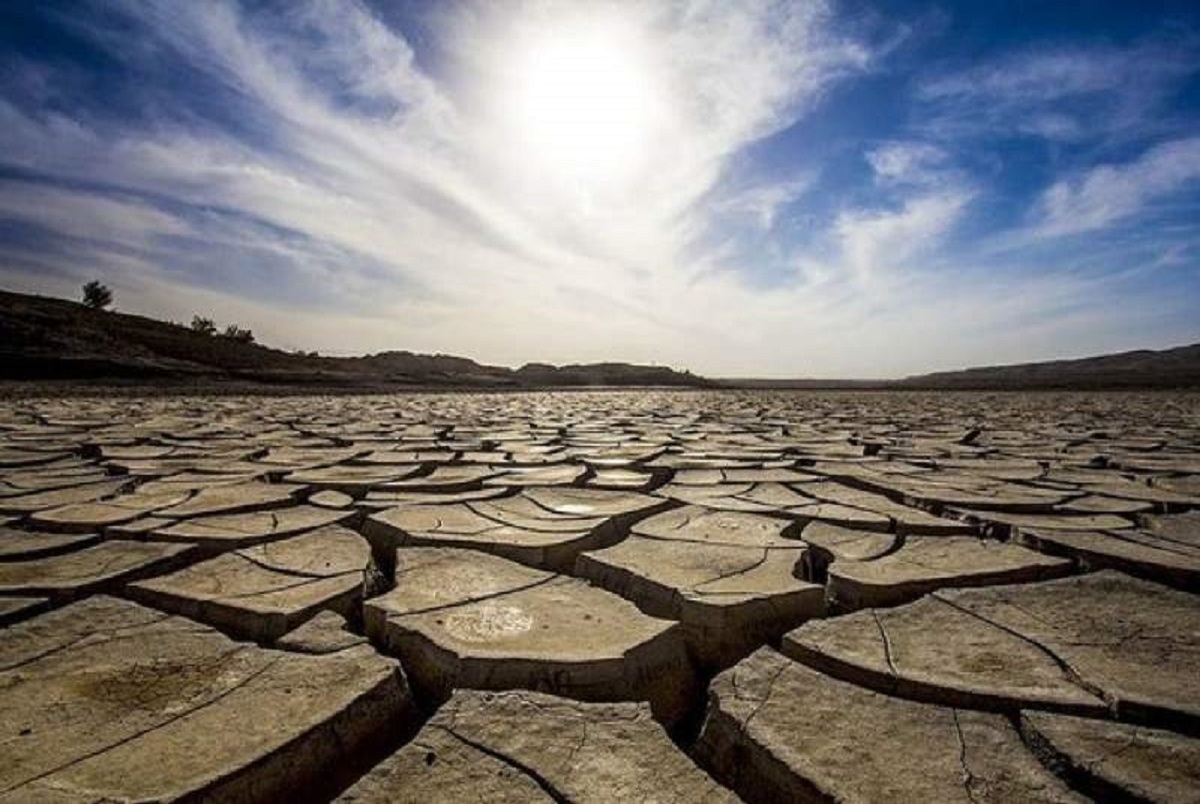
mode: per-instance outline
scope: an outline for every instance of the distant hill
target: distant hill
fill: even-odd
[[[686,371],[681,373],[664,366],[644,366],[610,362],[593,364],[575,364],[558,367],[546,364],[534,363],[526,364],[516,371],[517,382],[536,385],[660,385],[705,385],[709,382]]]
[[[0,291],[0,380],[71,380],[206,384],[234,381],[258,384],[377,388],[412,386],[505,388],[604,385],[652,385],[697,386],[708,383],[700,377],[663,367],[610,363],[560,367],[532,363],[518,370],[481,364],[463,357],[394,351],[358,357],[322,357],[314,354],[294,353],[216,335],[201,334],[181,325],[118,312],[95,311],[73,301]]]
[[[385,390],[393,387],[524,388],[584,386],[664,386],[763,389],[949,389],[978,390],[1072,389],[1200,386],[1200,343],[1159,351],[1142,350],[1080,359],[973,368],[914,376],[900,380],[806,379],[763,380],[753,378],[713,380],[665,367],[610,362],[560,366],[532,362],[517,369],[482,364],[464,357],[393,350],[359,357],[324,357],[311,353],[294,353],[216,335],[205,335],[180,325],[124,313],[93,310],[73,301],[0,291],[0,380],[61,380],[173,385],[243,384]]]
[[[1200,387],[1200,343],[1158,351],[1141,350],[1077,359],[973,368],[914,376],[887,385],[892,387],[937,389],[968,389],[991,390],[1041,388]]]
[[[1200,387],[1200,343],[1160,351],[1142,350],[1086,358],[972,368],[911,376],[900,380],[824,379],[799,378],[788,379],[724,378],[716,381],[721,387],[769,390],[1003,390]]]
[[[887,389],[894,381],[881,380],[832,379],[823,378],[722,378],[714,381],[723,387],[756,390],[874,390]]]

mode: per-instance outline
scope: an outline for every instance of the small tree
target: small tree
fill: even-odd
[[[254,343],[254,335],[250,329],[244,329],[235,324],[229,324],[224,331],[223,336],[242,343]]]
[[[87,307],[98,310],[106,308],[112,303],[113,295],[111,290],[97,280],[92,280],[82,286],[83,294],[83,302]]]
[[[211,319],[195,315],[192,320],[190,326],[191,330],[197,333],[211,336],[216,334],[217,330],[215,324]]]

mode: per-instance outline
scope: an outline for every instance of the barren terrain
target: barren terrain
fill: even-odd
[[[516,801],[1200,801],[1200,392],[1067,393],[644,391],[259,397],[105,396],[7,398],[0,410],[0,803],[173,800]]]

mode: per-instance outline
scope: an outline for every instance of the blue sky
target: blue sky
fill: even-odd
[[[106,0],[0,4],[0,287],[70,297],[93,276],[112,286],[121,310],[185,321],[195,314],[249,326],[268,344],[337,354],[399,349],[460,354],[495,364],[608,360],[666,363],[710,375],[887,377],[958,367],[1200,342],[1200,14],[1191,3],[901,2],[419,2]]]

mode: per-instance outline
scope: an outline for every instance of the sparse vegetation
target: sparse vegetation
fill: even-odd
[[[235,324],[229,324],[223,332],[223,336],[241,343],[254,343],[255,339],[251,330],[247,328],[242,328]]]
[[[231,323],[219,334],[223,337],[237,342],[250,344],[255,342],[255,338],[250,328],[243,328],[236,324]],[[194,332],[209,336],[214,336],[218,334],[218,330],[213,320],[204,316],[194,315],[189,328]]]
[[[92,280],[82,285],[83,297],[83,304],[89,308],[99,310],[107,308],[112,303],[113,297],[113,293],[108,287],[97,280]]]
[[[194,332],[206,335],[216,335],[217,329],[212,319],[195,315],[192,320],[189,328]]]

